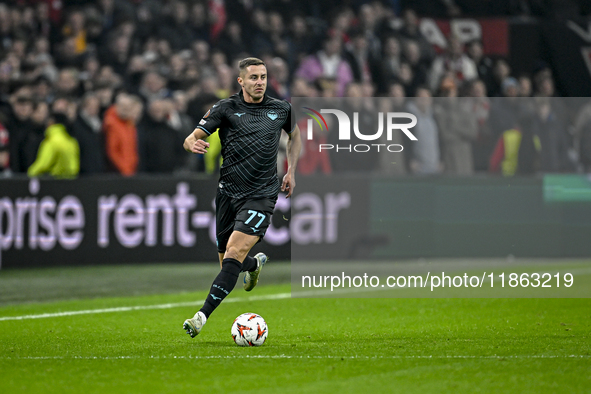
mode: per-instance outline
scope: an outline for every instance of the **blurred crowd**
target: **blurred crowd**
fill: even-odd
[[[336,137],[316,132],[314,141],[306,141],[299,171],[304,174],[361,171],[402,174],[449,174],[498,173],[508,176],[521,173],[586,171],[591,169],[591,107],[580,105],[576,113],[558,97],[551,68],[542,65],[530,74],[513,75],[507,59],[486,57],[480,41],[464,43],[450,35],[445,51],[437,53],[418,28],[421,15],[459,16],[495,12],[499,15],[542,15],[549,10],[541,2],[526,0],[483,2],[498,5],[497,10],[470,7],[475,2],[438,0],[409,1],[213,0],[103,0],[93,1],[23,0],[0,4],[0,171],[4,174],[50,175],[63,178],[114,172],[126,176],[142,173],[216,172],[220,162],[215,134],[207,157],[185,154],[181,143],[212,104],[240,90],[236,81],[238,60],[252,55],[265,60],[269,72],[268,95],[288,100],[294,97],[357,97],[369,110],[381,105],[414,113],[419,120],[416,130],[418,141],[406,143],[396,166],[381,154],[369,159],[318,151],[317,146]],[[586,13],[585,2],[564,0],[561,13]],[[362,100],[369,97],[392,98],[387,101]]]

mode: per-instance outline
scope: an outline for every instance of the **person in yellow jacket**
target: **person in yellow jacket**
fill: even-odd
[[[222,164],[221,149],[221,142],[218,133],[215,133],[207,138],[207,142],[209,142],[210,146],[208,150],[204,155],[204,161],[206,173],[211,175],[217,173]]]
[[[77,140],[69,135],[65,126],[66,116],[59,114],[55,114],[54,118],[56,122],[48,127],[45,132],[45,137],[40,145],[35,162],[28,168],[28,176],[33,177],[45,174],[49,174],[56,178],[74,178],[78,175],[80,166],[79,147]]]

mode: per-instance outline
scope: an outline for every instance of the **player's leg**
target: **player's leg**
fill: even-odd
[[[217,240],[221,269],[213,284],[202,308],[192,319],[187,319],[182,327],[193,337],[198,334],[210,315],[224,299],[234,288],[240,272],[246,271],[244,287],[249,292],[257,284],[260,271],[267,260],[266,254],[260,253],[253,257],[248,256],[248,252],[261,239],[269,225],[276,199],[262,199],[228,203],[228,199],[218,194],[216,200]],[[228,229],[233,229],[229,238]],[[234,220],[233,212],[237,212]],[[233,224],[229,225],[231,217]]]
[[[237,214],[234,230],[259,237],[257,243],[261,241],[271,223],[271,219],[277,198],[260,198],[246,201]],[[243,286],[246,291],[250,291],[257,285],[261,269],[268,260],[267,256],[263,253],[259,253],[253,257],[245,256],[243,263],[242,271],[245,272]]]
[[[237,212],[231,198],[223,195],[218,192],[216,199],[216,241],[218,252],[218,256],[220,264],[220,272],[213,283],[215,285],[220,275],[225,276],[223,262],[227,244],[233,230],[235,218]],[[200,310],[195,314],[193,318],[187,319],[183,324],[183,329],[193,338],[199,334],[209,315]],[[219,297],[210,291],[206,300],[213,297]],[[228,265],[226,272],[230,267]]]
[[[238,231],[234,231],[228,241],[222,264],[222,268],[219,274],[214,280],[204,304],[200,311],[204,315],[206,320],[234,288],[242,268],[242,262],[248,254],[249,250],[258,242],[259,237],[242,233]]]

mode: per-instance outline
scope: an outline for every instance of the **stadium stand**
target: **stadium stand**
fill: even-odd
[[[406,159],[407,166],[397,174],[439,173],[468,175],[498,171],[505,152],[500,147],[504,135],[517,127],[530,134],[533,127],[543,131],[544,146],[560,141],[560,147],[550,151],[532,146],[524,155],[540,155],[539,159],[528,158],[523,173],[582,171],[589,168],[588,119],[583,112],[574,116],[550,101],[538,101],[540,106],[529,121],[510,102],[511,98],[537,96],[547,97],[577,94],[568,82],[556,80],[559,66],[540,51],[522,61],[514,57],[516,50],[489,50],[493,44],[482,39],[464,40],[441,27],[444,50],[436,46],[437,39],[421,26],[421,20],[449,21],[457,17],[485,19],[481,27],[494,22],[516,37],[527,37],[526,27],[548,18],[558,22],[583,17],[591,12],[588,2],[572,0],[553,2],[522,0],[479,2],[460,0],[303,1],[109,0],[89,1],[22,0],[0,4],[0,169],[5,177],[25,174],[34,161],[55,101],[63,99],[67,104],[65,129],[80,142],[80,177],[109,171],[129,175],[139,173],[205,171],[204,159],[171,159],[169,155],[184,155],[175,148],[178,140],[196,124],[212,103],[239,90],[234,75],[236,61],[252,54],[265,60],[270,71],[268,94],[289,100],[293,94],[320,97],[343,96],[350,92],[366,97],[412,97],[419,91],[426,97],[474,96],[477,108],[459,108],[456,113],[468,118],[469,126],[461,126],[462,119],[450,117],[441,106],[424,115],[433,120],[429,130],[438,142],[422,149],[437,149],[442,165],[419,163],[411,153]],[[118,119],[122,127],[137,132],[132,149],[145,151],[114,158],[111,134],[116,97],[123,94],[142,101],[141,112]],[[387,172],[377,159],[373,164],[359,167],[364,171]],[[323,161],[317,172],[339,171],[340,165]],[[301,166],[307,174],[317,171],[311,166]],[[409,108],[418,108],[409,98]]]

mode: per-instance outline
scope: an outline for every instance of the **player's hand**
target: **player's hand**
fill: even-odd
[[[201,139],[197,139],[191,146],[190,149],[191,153],[202,154],[206,153],[210,145],[209,143]]]
[[[283,178],[282,186],[281,187],[281,191],[283,192],[287,191],[286,199],[287,198],[289,198],[292,194],[295,187],[296,186],[295,177],[291,172],[288,172]]]

